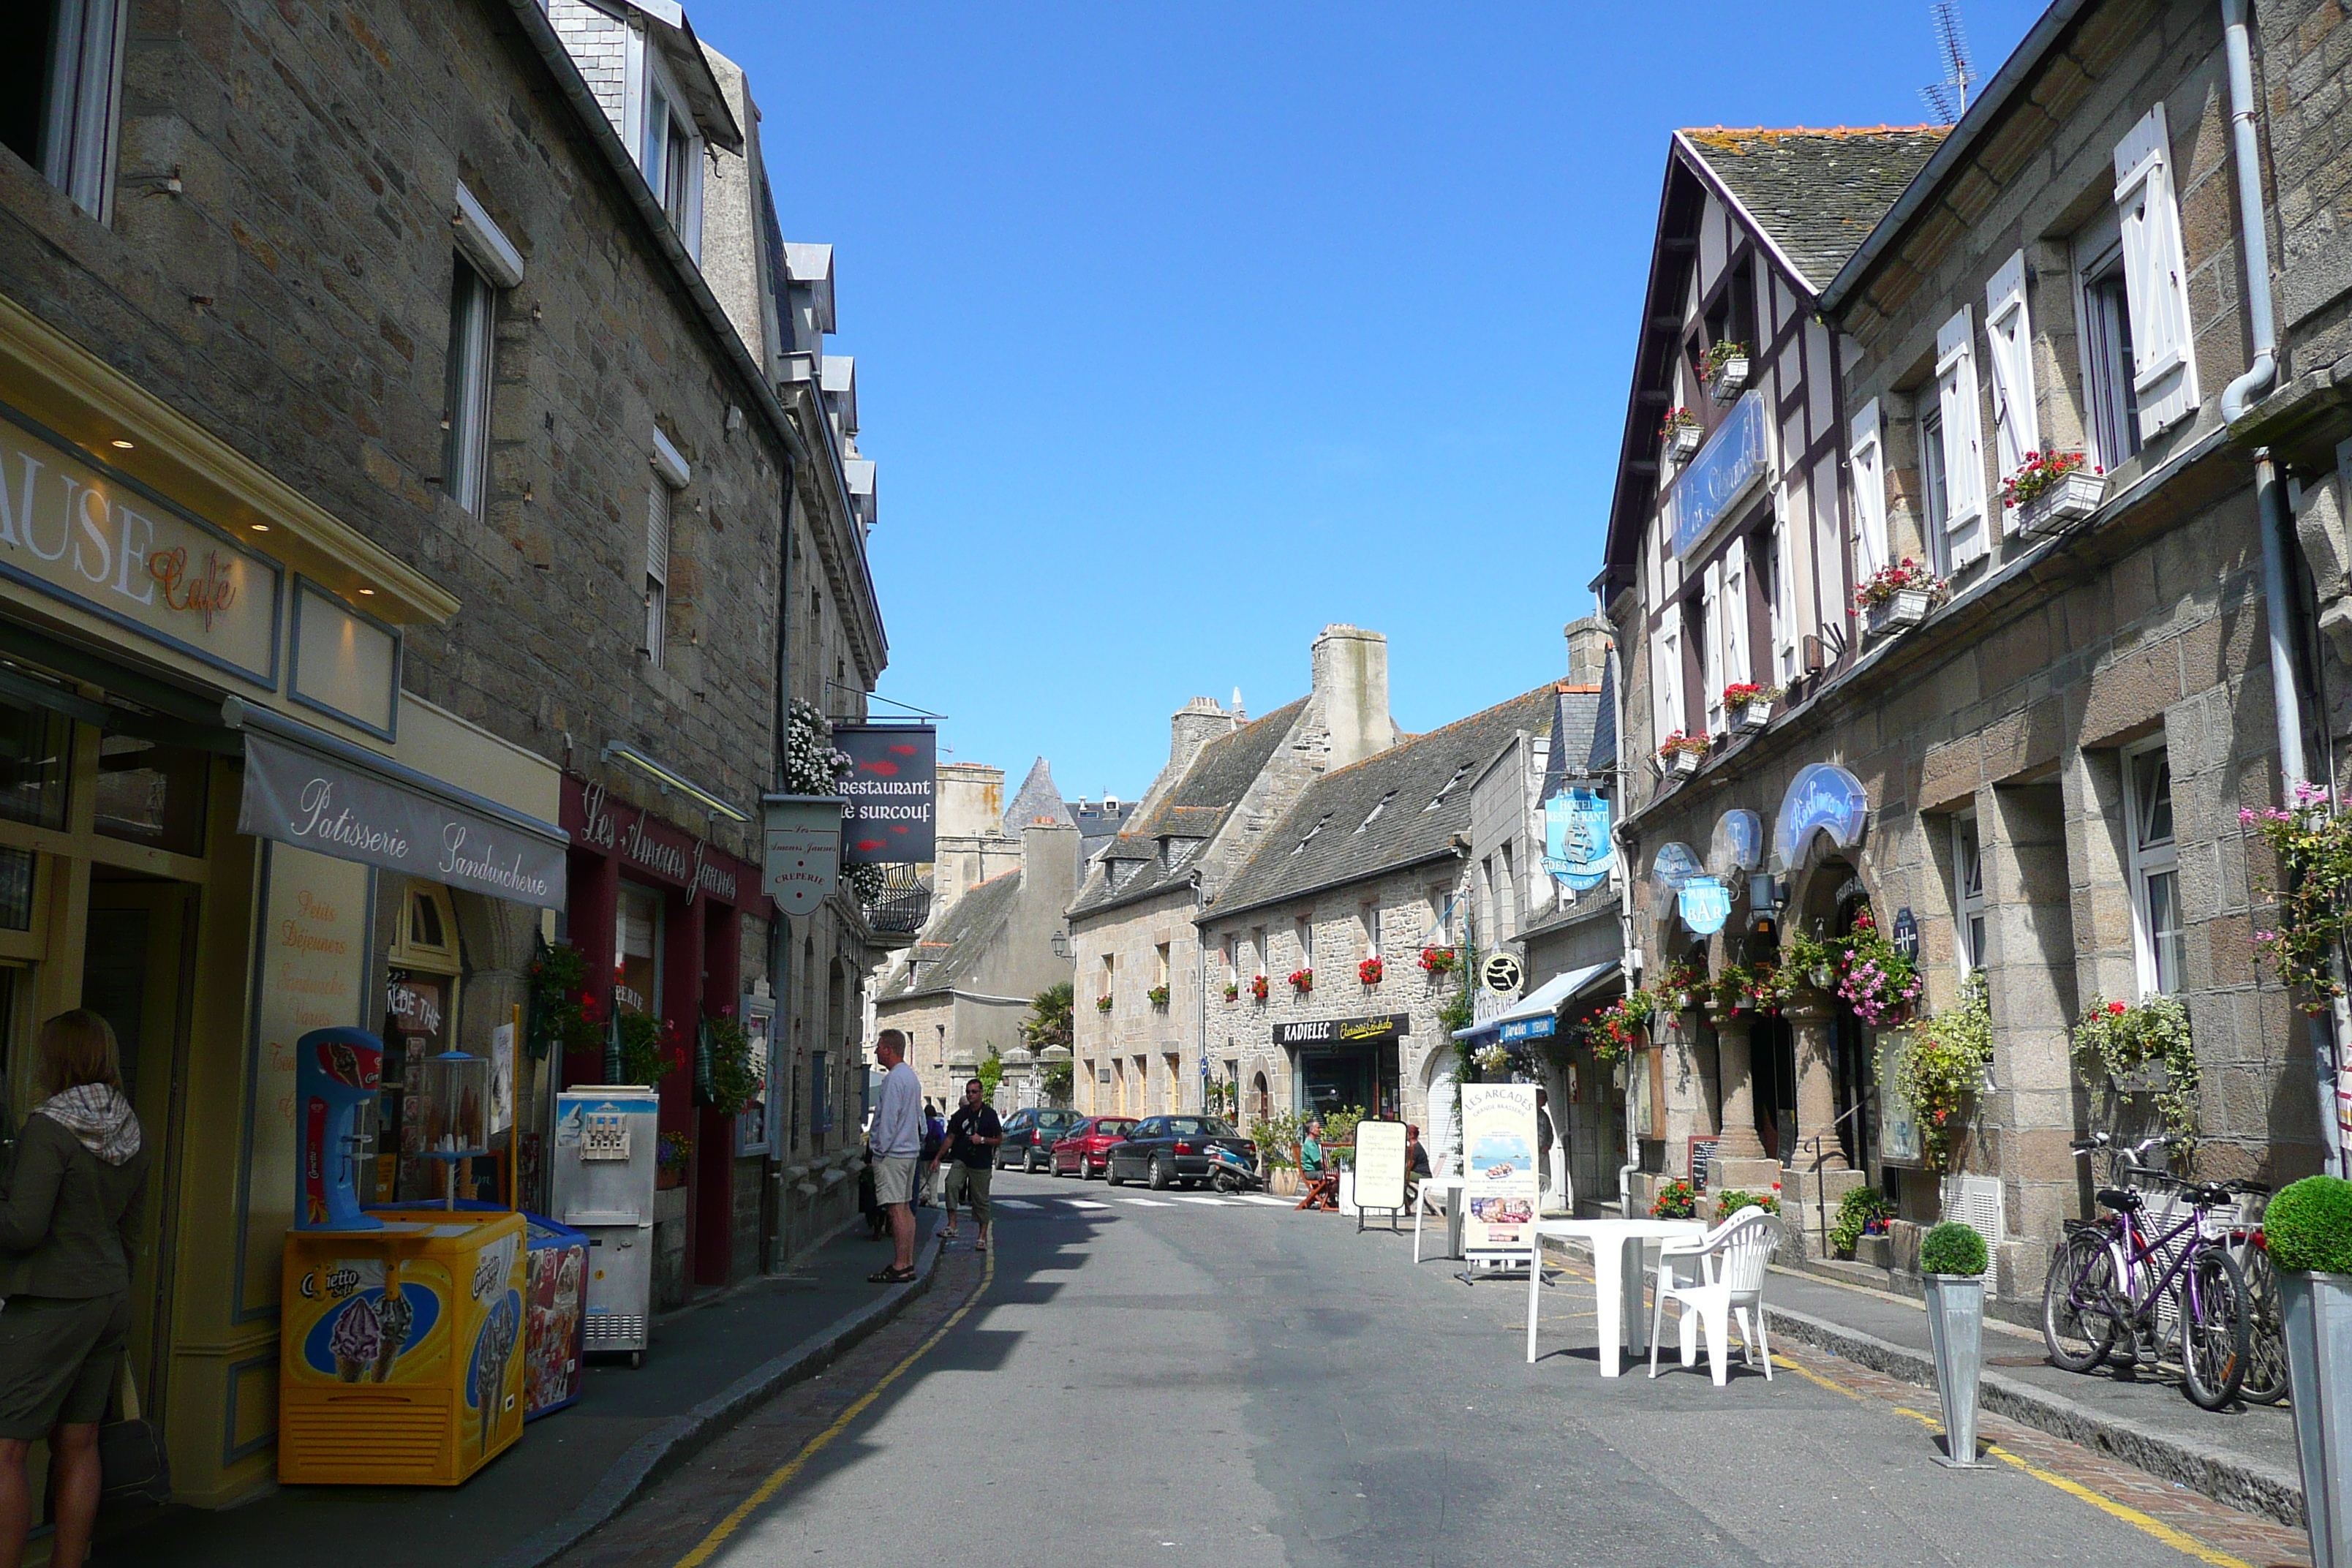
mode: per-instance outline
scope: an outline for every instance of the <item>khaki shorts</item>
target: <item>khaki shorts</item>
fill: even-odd
[[[945,1202],[948,1210],[951,1215],[958,1206],[960,1194],[980,1225],[986,1226],[991,1218],[990,1188],[993,1170],[991,1165],[971,1166],[955,1160],[948,1165]]]
[[[904,1205],[912,1204],[918,1155],[877,1156],[872,1161],[876,1182],[876,1201],[882,1205]]]
[[[0,1310],[0,1438],[27,1440],[46,1437],[55,1426],[101,1423],[119,1380],[131,1314],[126,1292],[85,1299],[10,1297]]]

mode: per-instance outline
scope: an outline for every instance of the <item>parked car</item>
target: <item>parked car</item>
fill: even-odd
[[[1106,1173],[1109,1184],[1118,1185],[1129,1180],[1143,1180],[1153,1189],[1205,1184],[1211,1172],[1210,1147],[1221,1146],[1233,1150],[1254,1166],[1256,1160],[1256,1146],[1220,1118],[1195,1116],[1161,1116],[1139,1121],[1108,1155]]]
[[[1135,1119],[1121,1117],[1095,1117],[1083,1120],[1052,1147],[1051,1173],[1057,1177],[1073,1173],[1082,1180],[1105,1172],[1108,1152],[1136,1125]]]
[[[1032,1174],[1048,1163],[1053,1146],[1084,1119],[1073,1110],[1045,1108],[1025,1108],[1016,1111],[1003,1123],[1004,1136],[995,1156],[995,1167],[1002,1170],[1011,1163]]]

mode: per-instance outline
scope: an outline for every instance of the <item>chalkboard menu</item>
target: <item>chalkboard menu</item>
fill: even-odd
[[[1689,1140],[1690,1166],[1692,1185],[1698,1190],[1703,1191],[1709,1189],[1712,1163],[1720,1137],[1695,1136]]]

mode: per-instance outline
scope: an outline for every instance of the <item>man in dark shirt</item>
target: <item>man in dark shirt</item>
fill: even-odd
[[[981,1079],[968,1080],[962,1103],[947,1124],[947,1153],[950,1162],[945,1184],[946,1226],[941,1234],[944,1242],[957,1236],[957,1210],[960,1196],[967,1196],[977,1226],[975,1251],[988,1250],[992,1214],[989,1194],[996,1149],[1003,1142],[1003,1127],[995,1110],[985,1102]]]

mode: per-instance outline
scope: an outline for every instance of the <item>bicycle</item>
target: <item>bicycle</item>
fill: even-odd
[[[2230,1227],[2230,1248],[2239,1262],[2247,1289],[2250,1309],[2248,1368],[2240,1394],[2249,1401],[2274,1405],[2285,1399],[2289,1391],[2287,1359],[2283,1335],[2283,1303],[2276,1269],[2271,1261],[2259,1219]],[[2234,1180],[2225,1184],[2242,1197],[2268,1198],[2271,1189],[2261,1184]]]
[[[2229,1248],[2230,1223],[2213,1211],[2236,1207],[2237,1195],[2221,1184],[2182,1182],[2143,1163],[2140,1157],[2166,1139],[2153,1138],[2126,1151],[2103,1132],[2070,1142],[2078,1158],[2107,1151],[2131,1173],[2173,1184],[2186,1198],[2193,1213],[2152,1239],[2141,1221],[2147,1204],[2144,1193],[2120,1185],[2097,1188],[2097,1202],[2107,1212],[2095,1221],[2070,1222],[2045,1277],[2042,1324],[2049,1358],[2066,1371],[2088,1372],[2109,1361],[2128,1329],[2128,1361],[2157,1363],[2178,1338],[2185,1394],[2202,1409],[2218,1410],[2238,1396],[2249,1367],[2252,1308],[2243,1275]]]

